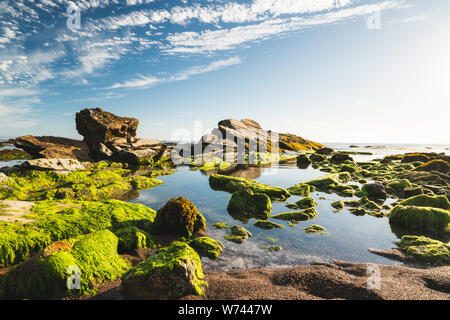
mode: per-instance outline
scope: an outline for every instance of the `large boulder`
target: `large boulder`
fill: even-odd
[[[376,200],[386,200],[387,196],[384,185],[380,183],[370,183],[363,185],[362,190],[367,196],[369,199]]]
[[[195,234],[206,230],[206,222],[203,216],[198,211],[194,204],[185,198],[181,197],[170,199],[162,208],[158,210],[152,229],[155,234],[163,234],[176,236],[189,237]]]
[[[76,127],[78,132],[84,137],[84,141],[89,148],[90,154],[93,159],[97,161],[106,159],[107,160],[123,162],[129,163],[135,165],[151,163],[158,160],[165,154],[166,146],[157,140],[151,139],[141,139],[136,137],[136,133],[139,122],[139,119],[125,117],[121,117],[105,111],[99,107],[94,109],[84,109],[76,114]]]
[[[28,135],[22,137],[16,138],[14,144],[16,147],[24,150],[34,158],[45,158],[52,159],[56,158],[63,159],[75,159],[81,161],[90,161],[89,150],[88,146],[82,141],[60,137],[46,136],[37,137],[35,136]]]

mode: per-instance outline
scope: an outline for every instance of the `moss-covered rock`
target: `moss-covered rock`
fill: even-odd
[[[181,197],[177,197],[170,200],[161,208],[158,211],[156,215],[155,220],[152,226],[152,232],[159,234],[168,234],[183,237],[190,237],[200,231],[206,231],[206,222],[202,214],[198,212],[198,211],[194,204],[185,198]]]
[[[428,162],[430,159],[431,158],[427,155],[419,153],[409,153],[411,154],[406,154],[401,157],[401,163],[410,163],[419,161],[422,162]]]
[[[319,233],[324,234],[326,230],[326,228],[322,227],[323,226],[312,224],[314,225],[312,225],[308,227],[304,228],[305,233]]]
[[[282,250],[281,246],[275,245],[270,245],[266,246],[262,246],[261,249],[271,252],[278,252]]]
[[[32,221],[28,223],[8,223],[0,222],[0,266],[16,264],[30,256],[37,253],[51,243],[59,240],[73,238],[78,236],[105,229],[115,230],[121,228],[131,226],[140,226],[144,229],[149,228],[155,217],[155,211],[143,205],[123,202],[118,200],[111,200],[103,202],[61,201],[47,201],[39,202],[32,208],[32,212],[26,215],[27,220]]]
[[[450,170],[450,166],[448,162],[444,160],[439,159],[435,159],[427,162],[417,167],[415,170],[420,171],[426,171],[428,172],[433,171],[437,171],[443,173],[448,173]]]
[[[254,224],[256,227],[267,230],[275,229],[284,228],[284,226],[280,224],[275,223],[270,221],[264,220],[257,220]]]
[[[450,203],[447,198],[448,197],[442,196],[416,195],[418,196],[411,197],[400,202],[399,201],[399,205],[408,206],[408,205],[412,206],[427,207],[442,208],[440,209],[450,210]]]
[[[302,211],[284,212],[271,217],[271,218],[276,219],[287,221],[304,221],[315,218],[317,216],[318,212],[313,208],[309,208],[307,209]]]
[[[169,246],[162,249],[155,255],[131,269],[124,277],[122,282],[121,291],[125,298],[130,299],[176,299],[189,294],[202,295],[204,288],[207,284],[203,279],[204,277],[201,265],[200,257],[194,249],[186,243],[178,242],[174,242]]]
[[[77,171],[66,174],[58,174],[52,171],[28,171],[10,174],[11,180],[4,183],[4,186],[0,188],[0,200],[24,200],[29,201],[52,200],[60,200],[64,199],[75,200],[95,201],[115,198],[120,199],[127,197],[132,191],[149,189],[163,183],[162,181],[142,176],[138,176],[128,175],[131,171],[123,169],[110,170],[104,169],[103,170],[87,171]]]
[[[242,188],[246,188],[250,190],[255,193],[263,193],[270,197],[273,200],[285,200],[292,195],[285,189],[278,187],[274,187],[269,185],[263,184],[253,180],[235,177],[224,176],[222,175],[214,174],[209,177],[209,183],[212,189],[232,193]]]
[[[251,218],[268,219],[272,210],[272,206],[270,198],[266,194],[262,193],[253,193],[250,189],[243,187],[233,193],[228,205],[227,209],[230,214],[231,215],[239,220],[246,221]]]
[[[305,197],[309,196],[310,192],[314,192],[315,188],[314,187],[304,183],[300,183],[290,187],[287,189],[291,194]]]
[[[427,232],[439,232],[446,231],[450,222],[450,211],[438,208],[428,207],[410,206],[396,205],[389,214],[389,221],[392,226],[408,230]]]
[[[309,159],[311,160],[309,161],[316,162],[322,162],[328,159],[327,158],[327,157],[323,155],[319,154],[312,154]]]
[[[422,236],[418,236],[404,235],[398,243],[399,248],[409,256],[413,258],[423,262],[437,264],[442,265],[446,265],[450,264],[450,245],[446,243],[426,237]]]
[[[136,249],[144,248],[145,249],[149,249],[154,247],[155,243],[152,237],[149,233],[134,226],[129,226],[113,231],[113,233],[119,238],[119,243],[118,247],[120,252],[132,252]]]
[[[305,209],[313,207],[314,207],[318,204],[314,201],[314,199],[310,197],[306,197],[302,199],[301,199],[295,203],[296,207],[300,209]]]
[[[65,295],[72,295],[95,294],[97,286],[105,282],[115,280],[124,274],[131,267],[117,254],[118,238],[108,230],[102,230],[94,233],[77,238],[54,243],[41,252],[36,256],[21,264],[12,268],[5,277],[3,285],[4,294],[9,298],[26,299],[60,298]],[[80,282],[78,288],[69,287],[70,283],[76,284],[71,278],[73,270],[78,270]]]
[[[232,226],[230,230],[230,234],[224,237],[226,240],[234,242],[240,244],[244,242],[250,237],[253,235],[247,230],[241,226],[235,225],[233,226]]]
[[[386,185],[386,189],[387,193],[398,196],[399,197],[403,197],[404,195],[404,190],[407,188],[412,188],[412,186],[409,180],[405,179],[401,179],[401,180],[388,181]]]
[[[4,150],[0,150],[0,161],[4,161],[21,160],[31,159],[32,157],[31,155],[22,150],[16,149],[2,149]]]
[[[345,205],[343,201],[341,200],[337,200],[339,201],[336,201],[332,203],[331,204],[332,207],[339,211],[343,209]]]
[[[216,222],[218,223],[214,223],[212,226],[218,229],[230,229],[231,227],[228,223],[224,222]]]
[[[219,241],[211,238],[209,237],[199,237],[193,240],[192,240],[188,243],[200,256],[204,256],[209,258],[215,260],[221,255],[224,249],[224,245]]]
[[[331,156],[330,161],[332,163],[339,164],[347,161],[354,162],[353,158],[347,154],[345,153],[336,153]]]
[[[309,159],[307,155],[302,154],[297,157],[297,165],[299,168],[306,169],[310,164],[311,166],[312,161]]]

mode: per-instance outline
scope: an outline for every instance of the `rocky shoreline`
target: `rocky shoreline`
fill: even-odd
[[[249,119],[219,121],[218,127],[195,143],[172,146],[156,140],[135,137],[139,121],[133,118],[120,117],[98,108],[81,110],[76,117],[76,129],[84,137],[83,141],[57,137],[22,136],[9,142],[21,149],[1,153],[5,159],[23,159],[23,164],[0,168],[0,299],[181,299],[450,299],[450,282],[448,276],[450,261],[450,157],[442,153],[407,153],[364,162],[356,162],[352,156],[367,153],[355,151],[340,152],[292,134],[282,134],[264,130],[257,122]],[[192,202],[182,197],[173,198],[156,211],[146,206],[122,201],[137,198],[140,191],[157,187],[163,183],[158,176],[175,174],[179,164],[208,173],[210,189],[227,192],[231,197],[226,211],[236,220],[244,222],[255,219],[254,226],[264,230],[283,229],[283,222],[293,226],[300,222],[314,219],[319,213],[316,209],[317,204],[310,194],[315,191],[337,194],[341,200],[331,203],[337,213],[346,207],[356,216],[368,215],[381,219],[388,219],[393,232],[400,240],[392,250],[369,248],[372,253],[407,263],[414,268],[391,266],[378,266],[382,273],[384,286],[379,289],[368,288],[367,264],[336,262],[276,270],[260,269],[224,273],[203,271],[200,258],[218,259],[229,241],[240,244],[250,240],[253,234],[241,226],[218,223],[214,227],[227,230],[223,240],[209,238],[205,219]],[[235,177],[231,173],[241,166],[257,168],[284,161],[295,161],[299,170],[310,167],[324,172],[322,177],[297,183],[286,189],[257,182],[249,177]],[[284,213],[272,214],[273,202],[283,202],[288,209]],[[319,225],[312,225],[304,232],[323,233],[327,230]],[[280,246],[267,246],[267,252],[279,251]],[[292,195],[303,197],[295,203],[288,202]],[[355,196],[360,200],[344,200]],[[396,200],[391,205],[386,199]]]

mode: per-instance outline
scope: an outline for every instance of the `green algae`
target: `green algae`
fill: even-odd
[[[227,209],[231,216],[238,219],[242,221],[246,221],[250,218],[269,219],[272,208],[271,200],[266,194],[262,193],[254,193],[249,189],[243,187],[233,193],[229,202]]]
[[[236,225],[233,225],[230,230],[230,234],[224,237],[226,240],[241,244],[247,240],[248,238],[252,236],[252,234],[247,230],[244,227]]]
[[[228,223],[222,222],[216,222],[218,223],[214,223],[212,226],[218,229],[230,229],[231,227]]]
[[[314,199],[310,197],[306,197],[300,200],[295,203],[296,207],[300,209],[305,209],[313,207],[314,207],[318,204],[314,201]]]
[[[254,227],[255,226],[262,229],[269,230],[275,229],[284,228],[284,226],[270,221],[264,220],[258,220],[254,223]]]
[[[287,189],[291,194],[305,197],[309,196],[310,192],[314,192],[315,188],[307,184],[304,183],[300,183],[290,187]]]
[[[62,175],[54,172],[34,171],[29,171],[18,173],[14,173],[9,176],[13,179],[4,183],[4,187],[0,189],[0,200],[17,200],[34,201],[64,199],[94,201],[115,198],[120,198],[134,190],[142,190],[149,189],[163,183],[162,181],[142,176],[126,176],[130,172],[124,169],[110,170],[83,171],[77,171]]]
[[[187,243],[201,256],[204,256],[209,258],[215,260],[221,255],[224,249],[224,245],[219,241],[208,237],[199,237]]]
[[[271,200],[279,200],[283,201],[290,197],[291,195],[287,190],[279,187],[275,187],[257,182],[257,181],[242,178],[225,176],[216,174],[212,174],[209,178],[209,184],[213,190],[224,191],[231,193],[233,193],[244,187],[250,190],[255,193],[263,193],[270,197]]]
[[[345,205],[343,201],[341,200],[337,200],[339,201],[336,201],[332,203],[331,202],[331,206],[337,210],[338,211],[339,211],[343,209]]]
[[[442,196],[417,195],[404,200],[400,202],[399,201],[399,205],[407,206],[409,205],[413,206],[426,207],[440,208],[446,210],[450,210],[450,203],[446,196]]]
[[[117,200],[110,200],[102,202],[95,202],[69,201],[48,201],[38,202],[32,209],[32,213],[25,216],[33,222],[22,224],[10,224],[0,222],[0,266],[10,265],[18,263],[41,250],[52,242],[75,237],[104,229],[116,229],[144,224],[150,226],[156,214],[154,210],[139,204],[128,203]]]
[[[102,283],[115,280],[124,274],[130,267],[117,253],[118,238],[108,230],[102,230],[97,232],[74,239],[54,243],[48,247],[36,256],[25,262],[12,268],[7,274],[4,280],[3,289],[6,296],[10,298],[28,299],[33,298],[59,298],[66,295],[75,295],[96,294],[96,286]],[[69,290],[67,284],[70,280],[71,269],[75,268],[80,271],[80,288]]]
[[[27,160],[32,159],[31,155],[22,150],[16,149],[2,149],[4,150],[0,150],[0,161],[4,161],[21,160]]]
[[[120,252],[132,252],[136,249],[142,248],[147,249],[153,248],[155,245],[154,241],[152,237],[149,233],[134,226],[130,226],[121,228],[112,232],[118,237],[119,241],[118,247]]]
[[[422,236],[418,236],[404,235],[401,239],[397,244],[401,250],[410,256],[420,261],[442,265],[446,265],[450,264],[450,245],[446,243],[426,237]]]
[[[281,246],[275,245],[268,245],[266,246],[261,246],[260,248],[267,251],[272,252],[278,252],[282,250]]]
[[[157,252],[157,254],[140,263],[130,270],[124,277],[122,284],[121,292],[128,298],[149,299],[176,299],[183,296],[193,294],[198,295],[202,295],[207,284],[203,279],[204,275],[202,270],[200,258],[196,251],[186,243],[176,241],[167,247],[163,248]]]

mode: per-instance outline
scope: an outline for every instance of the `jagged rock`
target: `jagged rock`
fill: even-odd
[[[90,161],[89,150],[88,146],[82,141],[60,137],[46,136],[37,137],[35,136],[28,135],[22,137],[16,138],[14,144],[17,148],[21,148],[28,153],[34,158],[45,158],[52,159],[56,158],[63,159],[75,159],[81,161]]]
[[[26,161],[21,165],[23,169],[28,170],[51,171],[70,171],[85,170],[85,166],[78,161],[73,159],[50,159],[43,158],[39,159],[30,160]]]
[[[102,160],[107,160],[130,163],[131,164],[146,164],[160,159],[164,154],[167,148],[160,141],[152,139],[141,139],[136,137],[136,131],[139,123],[139,119],[124,117],[120,117],[99,108],[94,109],[84,109],[76,114],[76,127],[78,132],[84,137],[84,141],[87,145],[92,158],[97,161]]]

